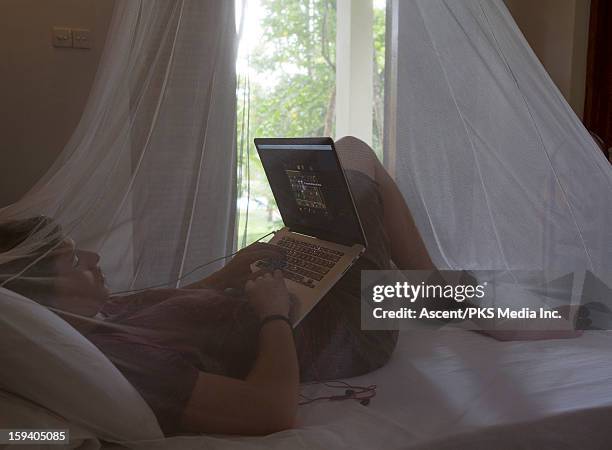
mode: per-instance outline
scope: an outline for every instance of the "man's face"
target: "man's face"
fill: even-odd
[[[102,305],[108,298],[109,292],[105,285],[104,277],[98,263],[100,258],[98,254],[91,252],[77,249],[72,239],[66,239],[53,252],[56,276],[55,285],[57,292],[57,300],[54,305],[59,309],[77,314],[89,316],[95,315],[100,309]]]

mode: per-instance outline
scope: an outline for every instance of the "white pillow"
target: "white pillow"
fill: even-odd
[[[69,422],[91,432],[96,436],[111,441],[130,441],[163,438],[163,434],[152,411],[140,395],[107,358],[91,343],[60,317],[34,302],[9,290],[0,287],[0,388],[23,397],[60,415]],[[32,422],[31,427],[35,429],[37,424]]]

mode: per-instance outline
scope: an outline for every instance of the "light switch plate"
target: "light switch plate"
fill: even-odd
[[[52,34],[52,41],[54,47],[72,47],[73,45],[72,33],[70,28],[58,27],[53,27]]]
[[[91,48],[91,44],[90,29],[72,29],[73,46],[74,48],[89,49]]]

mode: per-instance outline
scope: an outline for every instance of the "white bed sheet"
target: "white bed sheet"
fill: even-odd
[[[512,342],[500,342],[473,332],[450,331],[403,333],[396,356],[388,366],[367,378],[375,378],[381,389],[371,408],[387,415],[391,415],[403,424],[411,424],[413,430],[426,438],[495,425],[534,420],[565,412],[612,405],[612,334],[607,332],[590,332],[576,339]]]
[[[496,448],[537,448],[556,439],[567,448],[612,448],[612,332],[589,332],[577,339],[522,342],[500,342],[472,332],[455,330],[442,332],[421,331],[402,332],[396,353],[387,366],[366,376],[350,379],[351,384],[378,384],[378,394],[367,408],[354,401],[332,402],[324,401],[299,408],[299,428],[260,438],[234,438],[201,436],[183,437],[129,444],[129,448],[142,449],[335,449],[490,448],[494,441]],[[305,389],[311,395],[329,392],[326,387],[309,387]]]

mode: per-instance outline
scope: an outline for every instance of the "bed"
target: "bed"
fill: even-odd
[[[331,402],[324,401],[300,407],[298,429],[258,438],[238,438],[199,436],[172,437],[162,440],[125,444],[128,448],[141,449],[358,449],[535,448],[576,448],[587,449],[612,448],[612,334],[607,332],[588,332],[576,339],[523,342],[500,342],[472,332],[455,330],[438,332],[422,331],[402,332],[394,357],[386,367],[365,376],[351,379],[351,384],[378,384],[378,394],[367,408],[354,401]],[[313,395],[326,393],[330,389],[323,386],[307,386],[304,392]],[[104,448],[121,448],[111,445]]]
[[[163,438],[152,412],[135,390],[93,345],[56,315],[32,301],[6,290],[1,298],[0,345],[3,367],[0,373],[0,428],[53,428],[70,428],[72,449],[218,449],[222,450],[291,449],[525,449],[559,448],[612,449],[612,331],[590,331],[575,339],[503,342],[472,332],[458,329],[402,331],[391,361],[380,370],[349,380],[352,385],[378,385],[377,395],[367,407],[354,400],[316,402],[299,408],[297,428],[263,437],[191,436]],[[310,396],[339,394],[322,385],[303,386],[303,394]]]

